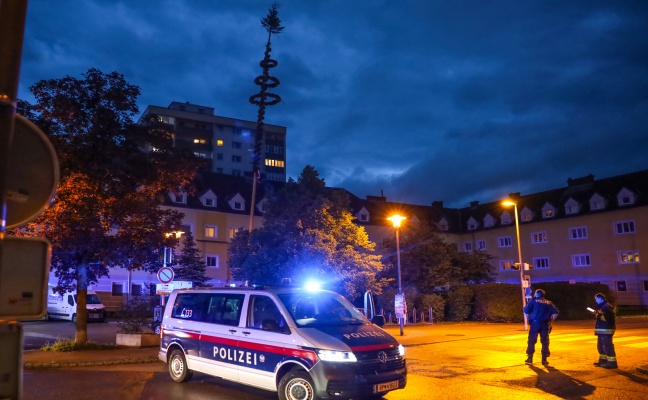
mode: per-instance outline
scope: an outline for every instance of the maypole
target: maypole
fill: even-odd
[[[270,69],[277,66],[278,62],[270,57],[271,49],[271,38],[272,34],[280,34],[284,29],[278,16],[278,4],[275,2],[269,10],[267,16],[261,20],[261,24],[268,31],[268,38],[264,58],[260,63],[263,73],[255,78],[254,83],[260,87],[260,91],[249,98],[250,103],[258,106],[257,125],[254,148],[252,159],[252,173],[253,171],[252,195],[250,209],[249,231],[251,232],[253,228],[253,221],[256,198],[256,189],[257,183],[260,178],[260,169],[261,147],[263,144],[265,111],[266,107],[275,105],[281,101],[280,95],[268,92],[268,90],[277,87],[280,83],[278,79],[269,74]]]

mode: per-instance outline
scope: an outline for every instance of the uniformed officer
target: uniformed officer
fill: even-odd
[[[524,308],[524,312],[527,316],[530,327],[528,337],[527,358],[524,363],[533,363],[533,355],[535,351],[535,346],[539,334],[541,339],[542,348],[541,352],[543,365],[548,365],[547,357],[550,355],[549,346],[549,336],[551,324],[558,316],[558,310],[554,304],[545,298],[545,291],[541,289],[537,289],[534,294],[534,298],[530,300]]]
[[[594,312],[596,316],[595,329],[595,334],[598,337],[597,346],[599,354],[599,361],[594,363],[595,366],[612,369],[618,368],[617,363],[615,349],[613,342],[613,337],[616,328],[614,307],[608,302],[604,294],[598,292],[595,296],[598,309]]]

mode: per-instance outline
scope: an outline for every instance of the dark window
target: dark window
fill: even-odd
[[[643,283],[643,290],[646,292],[648,292],[648,280],[644,280]]]
[[[249,328],[253,328],[276,332],[287,333],[288,331],[287,325],[277,306],[270,297],[257,295],[250,296],[247,326]]]
[[[113,281],[112,286],[112,293],[110,293],[114,296],[119,296],[123,294],[123,285],[120,283],[114,283]]]
[[[178,295],[174,304],[171,317],[175,318],[192,320],[233,326],[237,326],[241,312],[241,308],[244,298],[244,294],[222,294],[200,293],[184,293]]]
[[[68,295],[67,298],[68,303],[70,306],[74,306],[74,300],[72,295]]]
[[[131,287],[131,295],[136,296],[141,296],[142,294],[142,285],[138,284],[132,284]]]
[[[627,290],[626,286],[626,282],[624,281],[616,281],[617,291],[622,292],[626,292]]]
[[[152,295],[156,295],[156,284],[149,284],[149,295],[154,296]]]

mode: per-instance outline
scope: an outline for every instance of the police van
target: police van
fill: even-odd
[[[188,380],[195,371],[256,387],[277,392],[281,400],[341,399],[371,397],[378,398],[390,391],[405,388],[407,371],[403,347],[392,336],[370,321],[350,303],[337,293],[323,290],[312,291],[295,288],[214,288],[173,290],[163,313],[159,358],[167,363],[171,378],[178,383]]]

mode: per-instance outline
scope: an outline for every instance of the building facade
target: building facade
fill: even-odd
[[[235,119],[214,115],[214,108],[188,103],[173,102],[167,107],[149,105],[145,110],[140,119],[140,124],[150,115],[155,115],[163,122],[173,127],[174,137],[174,146],[189,149],[197,156],[211,160],[211,171],[218,173],[236,176],[250,176],[252,171],[252,158],[256,133],[256,122]],[[286,182],[286,128],[281,126],[264,124],[264,135],[260,162],[261,174],[264,179],[280,182]]]

